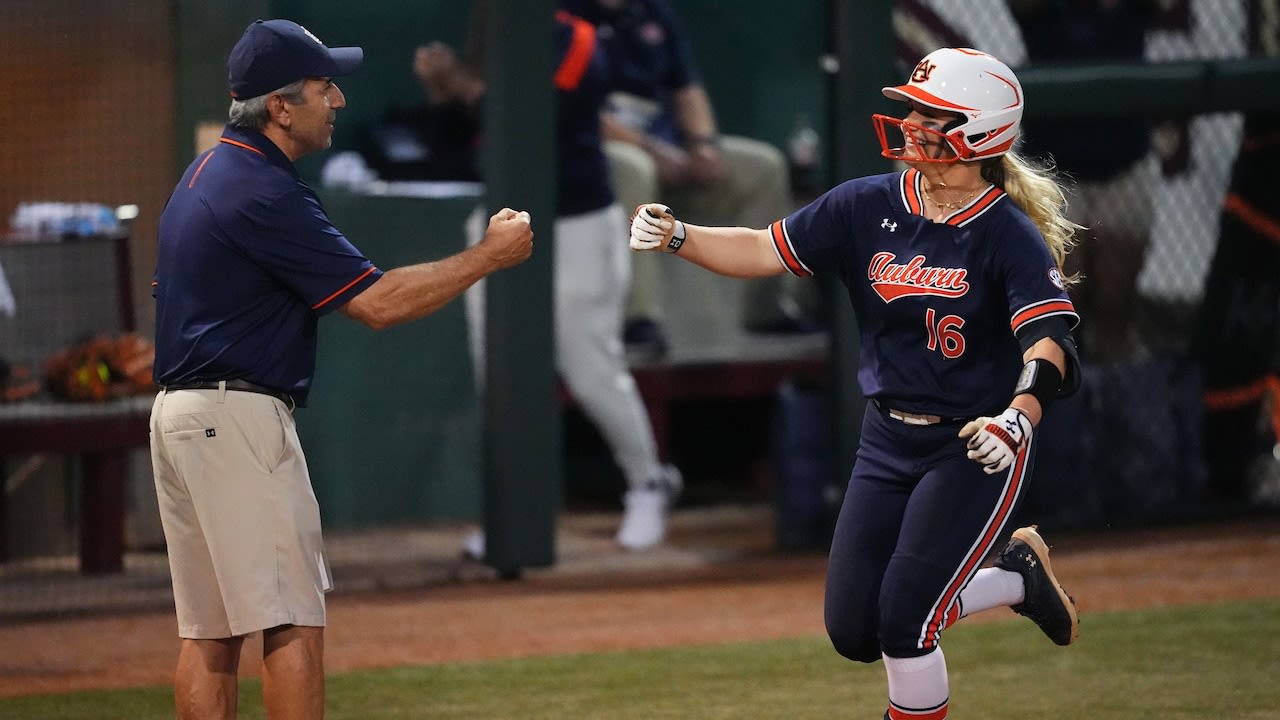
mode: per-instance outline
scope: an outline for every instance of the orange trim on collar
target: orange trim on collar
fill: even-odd
[[[259,149],[250,145],[224,137],[220,137],[219,142],[224,143],[246,149],[265,157],[266,157],[266,153]]]
[[[992,185],[969,205],[957,211],[946,218],[945,223],[954,226],[960,226],[982,213],[1004,195],[1004,190]]]
[[[903,185],[903,200],[908,210],[911,214],[923,216],[925,211],[920,186],[922,174],[914,168],[910,168],[904,172],[902,179]]]

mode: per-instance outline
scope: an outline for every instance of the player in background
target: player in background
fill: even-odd
[[[631,280],[631,253],[617,239],[627,232],[627,212],[616,198],[603,148],[600,113],[610,86],[606,55],[601,49],[595,26],[565,11],[556,11],[552,25],[557,63],[553,77],[556,94],[556,215],[553,228],[553,296],[556,369],[569,393],[609,446],[614,461],[624,476],[623,514],[614,540],[624,550],[648,550],[665,541],[670,511],[684,484],[676,466],[661,461],[651,422],[625,357],[622,339],[626,299]],[[483,148],[482,113],[485,82],[479,67],[459,60],[448,46],[435,42],[421,48],[415,58],[415,71],[433,103],[461,102],[475,118],[474,136],[460,140],[475,148]],[[465,294],[470,346],[478,388],[484,382],[484,289],[479,282]],[[483,56],[475,46],[486,41],[484,0],[473,0],[468,57]],[[485,555],[487,543],[483,529],[470,533],[463,543],[464,554],[480,559]],[[484,233],[480,208],[466,222],[468,244],[479,242]]]
[[[948,674],[939,641],[942,631],[966,615],[1005,605],[1030,618],[1059,646],[1072,643],[1079,627],[1074,603],[1054,577],[1046,545],[1033,526],[1016,530],[992,567],[981,569],[1015,510],[1033,464],[1034,428],[1054,399],[1077,389],[1080,369],[1071,332],[1078,320],[1061,270],[1077,227],[1064,216],[1065,195],[1053,175],[1014,153],[1024,102],[1021,87],[1012,70],[991,55],[965,48],[942,48],[922,58],[905,85],[883,88],[886,97],[906,103],[905,119],[873,116],[884,156],[906,164],[904,171],[849,180],[765,229],[682,224],[664,205],[644,204],[634,214],[629,242],[635,251],[669,251],[718,274],[746,278],[789,272],[801,277],[831,272],[846,286],[860,334],[859,385],[869,401],[856,459],[832,542],[826,583],[825,616],[829,636],[839,654],[861,663],[884,659],[888,682],[888,719],[939,720],[948,716]]]

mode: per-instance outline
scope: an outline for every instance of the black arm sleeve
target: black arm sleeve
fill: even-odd
[[[1017,337],[1021,349],[1024,353],[1042,338],[1051,338],[1062,348],[1065,358],[1065,370],[1061,387],[1058,392],[1058,397],[1066,397],[1073,394],[1079,389],[1081,382],[1080,361],[1077,347],[1071,332],[1070,324],[1066,319],[1059,317],[1050,317],[1025,327]]]

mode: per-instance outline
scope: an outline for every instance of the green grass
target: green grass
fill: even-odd
[[[403,668],[335,674],[328,679],[329,720],[456,718],[765,719],[880,718],[886,701],[882,665],[855,665],[837,657],[824,637],[805,637],[791,640]],[[1067,720],[1204,719],[1261,720],[1280,716],[1280,599],[1182,608],[1085,615],[1080,643],[1067,649],[1056,648],[1025,620],[957,626],[947,633],[944,644],[951,672],[952,718],[967,720]],[[173,714],[169,687],[89,692],[0,700],[0,718],[86,720],[171,718]],[[241,718],[263,718],[259,683],[242,683]]]

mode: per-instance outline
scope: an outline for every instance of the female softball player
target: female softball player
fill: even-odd
[[[1025,103],[1019,81],[1002,61],[973,49],[943,48],[921,59],[906,84],[882,89],[886,97],[906,103],[906,118],[873,117],[884,156],[905,163],[904,171],[849,180],[764,230],[684,225],[662,204],[640,206],[633,217],[629,242],[634,250],[672,252],[711,271],[735,277],[834,273],[846,286],[860,332],[859,385],[869,401],[856,458],[830,550],[825,606],[826,628],[837,652],[853,661],[886,663],[890,719],[940,720],[948,715],[948,676],[939,641],[942,630],[969,614],[1003,605],[1029,617],[1059,646],[1074,641],[1079,623],[1073,602],[1058,583],[1049,564],[1048,549],[1033,526],[1017,529],[992,568],[980,569],[1017,505],[1032,466],[1034,429],[1053,400],[1076,390],[1080,370],[1071,331],[1078,321],[1061,268],[1077,227],[1064,217],[1065,195],[1052,174],[1025,161],[1013,152]]]

